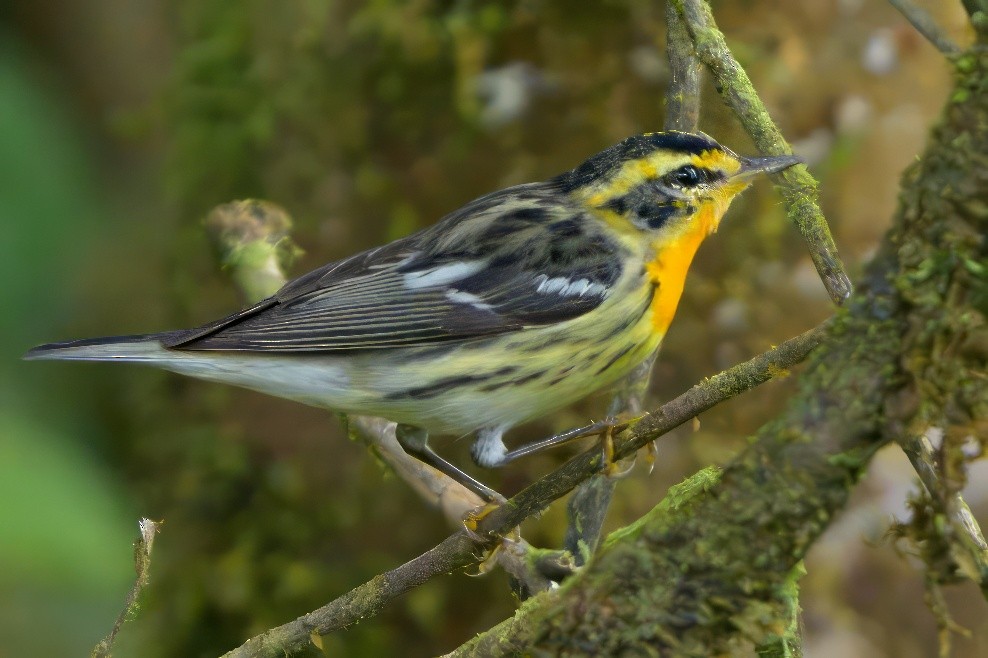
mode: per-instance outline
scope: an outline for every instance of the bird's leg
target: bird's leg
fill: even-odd
[[[452,479],[475,493],[489,503],[493,503],[505,500],[502,496],[492,489],[472,477],[438,455],[428,444],[428,433],[423,429],[410,425],[398,424],[395,433],[397,441],[406,452],[443,473]]]
[[[560,445],[582,438],[590,436],[599,436],[605,431],[609,431],[611,435],[619,433],[628,427],[629,421],[619,422],[614,418],[609,418],[602,421],[595,422],[582,427],[576,428],[505,452],[497,463],[492,465],[501,466],[522,457],[543,452]]]
[[[495,426],[480,430],[471,448],[471,453],[476,464],[485,468],[494,468],[505,464],[504,457],[508,452],[503,442],[502,437],[505,427]],[[468,513],[464,520],[464,525],[468,531],[475,532],[481,520],[506,500],[494,491],[495,499],[488,498],[488,503],[484,506]]]

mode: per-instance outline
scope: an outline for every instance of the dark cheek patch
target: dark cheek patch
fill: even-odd
[[[642,201],[636,209],[636,213],[644,225],[650,229],[658,229],[678,213],[679,209],[674,205],[670,203],[658,203],[654,201]]]

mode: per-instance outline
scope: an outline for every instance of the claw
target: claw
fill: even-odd
[[[606,427],[601,436],[600,444],[602,455],[602,470],[609,474],[614,465],[614,438],[613,440],[614,430],[613,425]]]
[[[480,560],[476,565],[476,571],[465,570],[464,574],[470,577],[477,577],[485,575],[494,569],[497,564],[497,554],[503,550],[503,543],[498,543],[485,554],[480,556]]]
[[[645,460],[648,467],[648,473],[651,474],[654,469],[658,450],[656,441],[652,440],[646,444],[646,455]]]
[[[498,498],[482,506],[469,511],[464,516],[462,522],[464,529],[476,540],[482,542],[489,539],[482,536],[477,531],[480,522],[492,512],[501,506],[507,500],[498,494]]]
[[[614,437],[615,431],[620,431],[627,427],[628,423],[624,423],[620,430],[616,429],[620,426],[616,424],[607,426],[601,435],[602,466],[601,472],[611,478],[620,478],[626,476],[631,470],[635,463],[635,456],[633,455],[628,458],[621,460],[615,460],[614,453]]]
[[[482,534],[478,532],[480,522],[487,516],[506,502],[505,498],[498,493],[496,500],[468,512],[463,517],[462,524],[465,531],[478,545],[488,544],[495,539],[499,541],[485,554],[481,554],[476,573],[468,573],[468,575],[477,576],[488,573],[495,566],[497,553],[502,550],[505,543],[518,543],[521,539],[519,529],[515,528],[502,536],[493,536],[489,534]]]

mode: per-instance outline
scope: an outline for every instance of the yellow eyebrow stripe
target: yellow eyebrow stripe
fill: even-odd
[[[699,168],[719,170],[729,175],[736,173],[740,167],[740,162],[734,157],[720,150],[708,150],[691,157],[690,163]]]
[[[591,186],[583,193],[584,200],[590,205],[598,207],[625,194],[645,181],[657,179],[661,172],[672,171],[681,166],[691,164],[700,168],[720,170],[729,175],[734,173],[740,168],[740,164],[732,155],[720,150],[713,149],[696,154],[679,154],[666,151],[657,151],[645,157],[626,162],[610,177]]]

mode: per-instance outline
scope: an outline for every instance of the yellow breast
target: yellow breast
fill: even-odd
[[[654,258],[646,266],[647,275],[656,288],[651,305],[651,319],[653,331],[661,335],[665,334],[675,314],[684,286],[687,272],[698,248],[705,238],[716,229],[718,216],[714,204],[704,204],[685,231],[671,238],[653,244]]]

